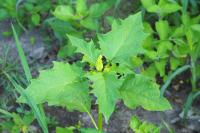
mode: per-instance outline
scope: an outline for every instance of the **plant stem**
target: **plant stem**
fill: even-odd
[[[194,59],[191,57],[191,72],[192,76],[191,80],[192,86],[192,90],[193,92],[196,91],[196,68]]]
[[[102,112],[101,114],[98,108],[98,129],[101,130],[103,129],[103,117]]]
[[[42,104],[39,104],[38,107],[40,111],[41,115],[46,122],[46,117],[44,109]],[[46,124],[46,126],[47,126],[47,125]]]
[[[92,123],[97,130],[98,130],[98,127],[92,115],[85,106],[81,104],[84,109],[90,118],[92,122]]]
[[[93,117],[89,111],[87,111],[87,113],[91,120],[95,128],[98,130],[98,127]]]

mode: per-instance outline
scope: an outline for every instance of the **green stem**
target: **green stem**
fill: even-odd
[[[20,29],[21,27],[23,31],[28,32],[27,30],[22,24],[18,18],[18,15],[16,19],[17,21],[17,22],[20,27]]]
[[[98,127],[93,117],[89,111],[87,111],[87,113],[91,120],[95,128],[98,130]]]
[[[27,30],[20,21],[19,18],[18,6],[20,3],[19,1],[16,6],[16,11],[15,9],[16,13],[16,20],[19,26],[26,32],[27,32]]]
[[[85,111],[86,111],[92,122],[92,123],[97,130],[98,130],[98,127],[92,115],[85,106],[81,104]]]
[[[101,130],[103,129],[103,117],[102,112],[101,114],[98,108],[98,129]]]
[[[41,115],[46,122],[46,117],[44,109],[42,104],[39,104],[38,107],[40,111]]]
[[[193,92],[196,91],[196,68],[194,59],[191,57],[191,69],[192,79],[191,77],[192,90]]]

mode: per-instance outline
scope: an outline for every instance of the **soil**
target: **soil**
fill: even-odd
[[[141,108],[137,108],[136,110],[131,110],[124,106],[124,105],[120,100],[117,104],[116,109],[110,120],[108,125],[104,123],[105,131],[109,133],[129,133],[133,132],[129,129],[129,121],[132,115],[135,115],[144,120],[157,124],[162,124],[164,121],[169,127],[173,128],[175,133],[200,133],[200,112],[198,109],[198,101],[195,101],[193,108],[189,112],[188,119],[184,123],[181,115],[184,104],[190,91],[190,85],[189,81],[185,80],[190,76],[190,72],[185,72],[185,73],[177,77],[173,82],[166,92],[165,95],[172,105],[173,109],[168,111],[162,112],[152,112],[146,111]],[[56,44],[52,45],[45,44],[44,38],[42,37],[44,33],[39,30],[40,29],[36,29],[24,34],[20,37],[20,42],[21,42],[26,54],[34,76],[38,76],[38,70],[51,66],[51,62],[57,59],[56,56],[57,49],[55,49]],[[53,116],[54,122],[58,121],[54,124],[64,127],[67,126],[71,126],[76,124],[80,121],[84,127],[93,127],[89,117],[85,113],[73,112],[68,112],[66,109],[57,107],[51,107],[45,106],[45,111],[47,114],[47,116]],[[10,47],[9,57],[13,57],[10,59],[14,60],[18,59],[16,49],[14,44],[14,40],[10,37],[6,38],[0,35],[0,57],[3,50],[3,46],[7,46]],[[132,5],[136,5],[138,1],[130,0],[123,0],[121,6],[118,11],[119,12],[118,16],[122,18],[126,17],[129,14],[133,13],[136,9],[133,8]],[[1,30],[0,28],[0,33],[7,30],[9,27],[6,22],[1,22],[0,24]],[[94,107],[91,112],[96,119],[97,116],[97,111]],[[30,39],[34,37],[35,41],[32,45]],[[55,129],[51,128],[51,133],[55,132]],[[162,130],[162,133],[168,132],[166,130]]]

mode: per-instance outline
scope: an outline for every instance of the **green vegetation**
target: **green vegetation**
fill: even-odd
[[[53,129],[57,133],[72,133],[76,132],[87,133],[106,133],[104,124],[109,124],[114,113],[118,111],[116,105],[121,101],[129,110],[134,110],[138,108],[149,111],[164,111],[173,109],[170,102],[164,97],[166,91],[170,88],[173,81],[183,73],[187,72],[191,73],[185,77],[184,82],[188,82],[191,90],[183,108],[183,116],[185,120],[193,102],[200,94],[198,82],[200,77],[199,57],[200,55],[200,29],[199,2],[191,0],[141,0],[137,12],[129,14],[122,19],[118,14],[121,3],[122,4],[120,0],[105,0],[90,2],[86,0],[59,0],[55,1],[51,0],[0,0],[0,21],[11,21],[10,31],[4,31],[1,33],[5,38],[13,35],[20,61],[20,66],[18,61],[14,62],[8,58],[9,48],[0,48],[3,52],[0,55],[0,89],[3,88],[0,105],[0,132],[7,131],[11,133],[33,133],[35,132],[31,126],[36,125],[42,133],[49,133]],[[53,61],[53,65],[44,70],[39,71],[39,77],[33,77],[26,56],[19,39],[19,33],[26,32],[36,28],[45,31],[44,38],[50,38],[49,43],[56,41],[59,47],[56,54],[58,60]],[[75,125],[62,127],[59,122],[57,123],[53,116],[48,116],[45,110],[49,106],[53,108],[59,107],[71,112],[86,113],[94,127],[84,127],[80,121]],[[165,127],[170,133],[174,131],[163,121],[160,125],[141,120],[134,115],[130,119],[129,126],[132,131],[138,133],[160,133]],[[35,43],[35,38],[30,38],[31,45]],[[9,109],[10,103],[15,104],[13,108]],[[70,58],[76,59],[70,62]]]

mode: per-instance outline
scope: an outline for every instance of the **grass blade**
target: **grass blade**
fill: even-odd
[[[25,97],[29,105],[33,111],[39,123],[43,130],[44,131],[46,131],[43,133],[48,133],[48,127],[47,129],[46,119],[43,107],[42,106],[42,105],[37,106],[34,102],[32,98],[25,93],[23,88],[19,85],[17,84],[15,80],[11,79],[11,78],[8,74],[7,76],[13,85],[20,94]],[[20,59],[22,66],[26,76],[26,78],[29,84],[32,77],[31,72],[29,66],[24,52],[21,44],[19,40],[18,36],[14,27],[12,23],[12,28],[14,37],[15,39],[16,45]]]
[[[7,116],[12,117],[14,116],[9,112],[5,110],[1,109],[0,108],[0,113],[1,113]]]
[[[35,116],[39,124],[43,131],[43,133],[48,133],[48,130],[45,118],[44,118],[39,109],[34,101],[24,90],[24,88],[23,88],[13,79],[6,73],[4,73],[7,77],[18,92],[19,93],[25,98],[28,104],[31,108],[34,113]]]
[[[30,81],[32,78],[32,77],[29,66],[27,62],[26,57],[20,42],[18,36],[14,27],[12,23],[12,28],[14,37],[15,39],[16,45],[19,55],[22,66],[26,76],[28,82],[30,83]]]
[[[183,6],[182,9],[183,13],[186,13],[187,11],[189,0],[181,0],[182,6]]]
[[[170,75],[168,77],[166,81],[162,87],[161,88],[161,97],[163,97],[164,93],[170,84],[173,79],[178,75],[190,68],[190,65],[185,65],[177,69]]]
[[[116,0],[115,5],[115,11],[117,9],[121,1],[122,0]]]
[[[188,112],[190,109],[194,100],[200,95],[200,91],[196,92],[192,92],[190,93],[184,106],[183,113],[184,111],[183,118],[186,119]]]

